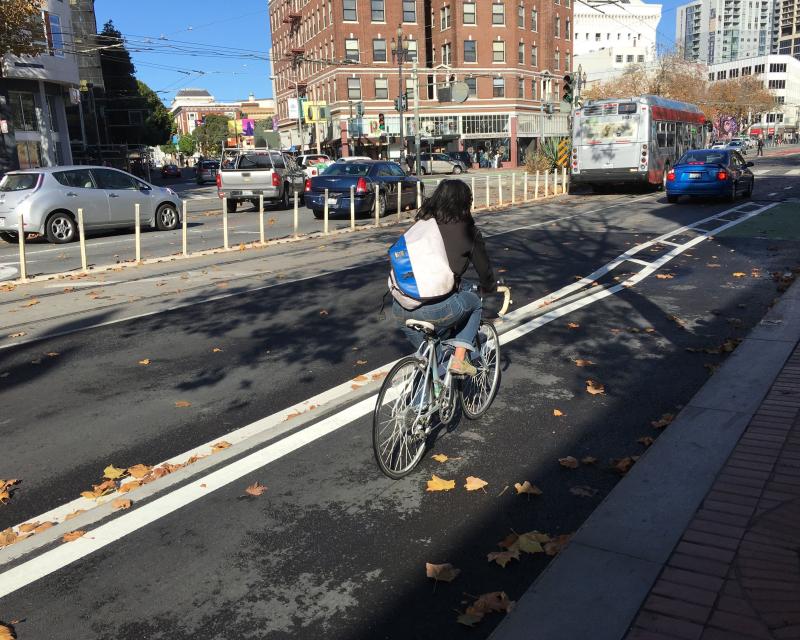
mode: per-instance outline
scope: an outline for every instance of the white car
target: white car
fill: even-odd
[[[350,156],[348,157],[344,157],[338,158],[336,162],[343,162],[364,161],[370,161],[374,159],[366,156]]]

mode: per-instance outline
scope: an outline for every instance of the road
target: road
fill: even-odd
[[[509,533],[536,530],[555,535],[573,533],[621,477],[610,461],[643,454],[647,447],[636,440],[660,435],[651,423],[684,405],[780,293],[770,273],[798,267],[799,228],[793,219],[800,183],[798,156],[761,160],[754,202],[667,204],[663,194],[577,195],[479,217],[496,268],[513,288],[515,308],[534,307],[508,323],[500,394],[488,414],[475,422],[462,421],[438,437],[418,471],[397,482],[381,477],[371,456],[370,389],[350,389],[409,350],[391,321],[376,316],[385,287],[384,247],[398,231],[390,228],[301,245],[282,256],[282,279],[242,281],[240,290],[222,299],[197,294],[192,305],[0,349],[2,477],[22,480],[8,504],[0,508],[0,529],[41,519],[101,481],[104,469],[187,459],[195,449],[223,440],[233,445],[163,479],[129,493],[134,507],[126,511],[85,512],[51,530],[23,542],[30,550],[14,559],[15,544],[0,552],[0,620],[15,620],[20,639],[62,638],[68,628],[79,638],[324,638],[338,639],[487,637],[500,618],[494,614],[469,631],[455,621],[474,596],[501,589],[515,600],[547,565],[546,555],[524,556],[502,568],[486,558]],[[535,302],[599,270],[582,295],[563,306]],[[463,572],[450,584],[425,579],[425,563],[451,563]],[[662,235],[663,239],[607,273],[602,268],[625,252]],[[457,482],[453,492],[425,492],[432,473]],[[517,496],[513,485],[528,480],[541,488],[542,496]],[[462,487],[468,475],[488,481],[485,491],[466,492]],[[570,470],[557,463],[564,456],[598,459]],[[372,259],[345,264],[355,243]],[[61,543],[60,535],[77,527],[87,533],[77,541]],[[245,495],[245,488],[258,481],[268,488],[259,498]],[[587,379],[604,384],[605,394],[587,394]],[[674,257],[657,270],[647,265],[674,250]],[[338,265],[334,271],[307,277],[308,265],[322,273],[325,263]],[[643,279],[629,288],[619,284],[637,272]],[[312,398],[298,417],[291,407]],[[429,458],[438,452],[451,458],[442,464]]]

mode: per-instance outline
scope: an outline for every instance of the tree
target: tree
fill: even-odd
[[[204,124],[195,129],[194,134],[201,151],[204,155],[217,155],[221,153],[223,141],[228,137],[228,118],[220,115],[206,115],[204,119]]]
[[[178,146],[178,151],[183,154],[188,156],[193,155],[196,149],[196,140],[192,134],[180,135]]]
[[[160,145],[165,143],[169,140],[173,126],[173,122],[169,112],[157,94],[143,82],[137,80],[138,93],[144,100],[147,106],[148,114],[144,121],[144,130],[142,138],[142,143],[152,146]]]
[[[42,0],[2,0],[0,7],[0,58],[6,54],[35,56],[43,52],[45,48],[43,43]],[[0,65],[0,73],[2,73],[2,65]]]

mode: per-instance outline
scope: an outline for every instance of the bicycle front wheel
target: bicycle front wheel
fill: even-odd
[[[376,460],[381,471],[390,478],[399,479],[410,473],[421,460],[426,449],[428,409],[433,399],[432,383],[424,360],[413,356],[407,356],[398,361],[389,373],[380,390],[373,415],[373,447]]]
[[[488,410],[492,403],[499,387],[500,375],[500,350],[499,337],[493,324],[482,320],[477,338],[478,354],[472,356],[471,361],[478,371],[475,376],[465,378],[462,383],[462,406],[465,416],[470,419],[476,419]]]

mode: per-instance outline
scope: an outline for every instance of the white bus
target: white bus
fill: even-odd
[[[647,184],[663,189],[669,169],[684,152],[691,149],[703,148],[706,135],[706,118],[698,106],[654,96],[647,95],[623,99],[609,99],[589,101],[575,111],[571,158],[571,184],[587,184],[598,192],[613,184]]]

